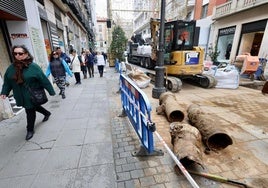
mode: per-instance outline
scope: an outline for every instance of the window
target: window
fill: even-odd
[[[56,20],[57,19],[60,21],[62,21],[61,17],[61,13],[59,9],[59,7],[58,9],[55,5],[54,7]]]
[[[201,19],[204,18],[208,17],[207,16],[208,8],[208,4],[206,4],[202,6]]]
[[[101,34],[99,34],[99,40],[102,41],[103,41],[103,35]]]
[[[99,32],[102,32],[102,25],[97,26],[99,27]]]

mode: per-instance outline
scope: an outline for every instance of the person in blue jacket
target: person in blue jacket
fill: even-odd
[[[59,57],[63,59],[67,64],[69,67],[71,64],[71,60],[69,56],[64,52],[62,51],[61,47],[56,47],[56,51],[59,55]],[[68,87],[70,85],[68,75],[66,78],[65,85]]]
[[[16,101],[17,106],[21,106],[25,108],[26,115],[27,121],[27,128],[26,141],[32,138],[34,134],[34,128],[36,117],[36,111],[44,115],[43,122],[47,121],[52,113],[40,105],[34,105],[31,99],[30,92],[26,85],[30,88],[39,88],[41,87],[46,89],[51,96],[55,95],[54,89],[51,83],[42,70],[39,65],[33,62],[33,57],[30,53],[28,49],[23,45],[17,45],[12,47],[12,53],[14,61],[7,69],[4,76],[4,81],[0,97],[4,99],[8,96],[12,89],[13,95]]]
[[[62,97],[62,99],[66,99],[65,90],[66,72],[69,76],[73,77],[73,73],[72,73],[64,59],[60,58],[58,53],[56,52],[58,51],[52,51],[51,55],[50,53],[50,58],[46,73],[47,78],[51,73],[54,78],[56,84],[60,90],[59,96],[60,94]]]

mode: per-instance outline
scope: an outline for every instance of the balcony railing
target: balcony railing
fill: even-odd
[[[254,8],[261,5],[266,4],[268,3],[268,0],[243,0],[239,1],[237,0],[233,0],[235,1],[230,1],[220,5],[216,7],[214,12],[213,19],[216,20],[223,17],[227,16],[231,14],[237,13],[248,9]]]

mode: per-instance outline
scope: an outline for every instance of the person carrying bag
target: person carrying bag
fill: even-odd
[[[7,69],[4,76],[4,80],[0,97],[5,100],[6,98],[13,89],[13,95],[16,101],[17,106],[21,106],[25,108],[26,115],[27,121],[27,127],[26,141],[32,138],[34,134],[34,128],[36,117],[36,111],[44,115],[43,122],[48,120],[52,112],[50,112],[39,104],[35,104],[33,101],[31,91],[26,87],[33,88],[42,88],[46,89],[51,96],[55,95],[54,89],[51,83],[42,70],[39,65],[33,62],[33,57],[30,53],[28,49],[23,45],[17,45],[12,47],[12,53],[14,61]]]

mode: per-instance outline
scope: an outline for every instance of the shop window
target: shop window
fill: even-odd
[[[232,48],[233,44],[234,32],[235,34],[236,27],[234,26],[226,28],[224,28],[219,30],[219,35],[217,43],[217,50],[220,52],[218,58],[219,61],[225,60],[229,60],[230,58]]]
[[[220,36],[218,39],[217,47],[219,52],[220,52],[218,58],[218,60],[229,60],[230,58],[231,51],[232,49],[234,34],[232,34],[228,35]]]
[[[247,33],[243,34],[241,38],[241,42],[238,54],[250,53],[253,56],[258,56],[260,48],[261,42],[262,44],[263,34],[265,33],[261,32],[250,32],[252,33]]]

